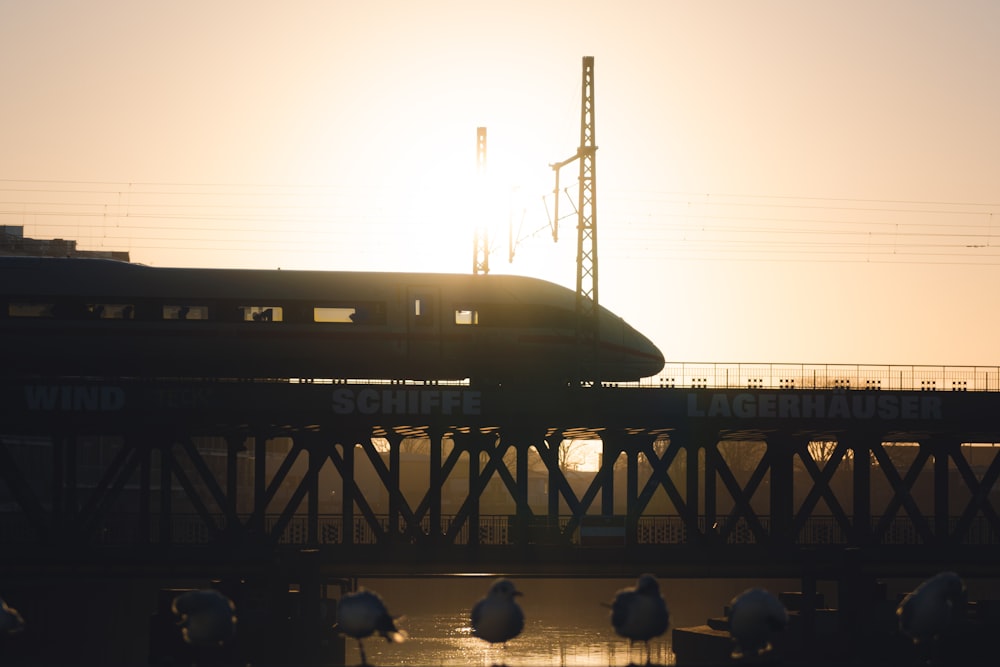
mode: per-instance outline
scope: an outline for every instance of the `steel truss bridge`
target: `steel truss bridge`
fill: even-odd
[[[884,575],[921,575],[944,566],[980,576],[995,575],[1000,556],[1000,518],[996,508],[1000,455],[1000,392],[858,388],[838,382],[827,388],[769,387],[741,378],[741,387],[685,381],[662,387],[473,388],[468,386],[294,382],[169,382],[21,379],[0,383],[0,491],[3,576],[89,571],[95,573],[237,573],[307,562],[327,576],[430,575],[466,572],[505,572],[524,575],[629,576],[646,569],[668,576],[800,576],[805,568],[819,577],[848,565]],[[566,463],[571,442],[587,441],[601,451],[598,470],[582,473]]]

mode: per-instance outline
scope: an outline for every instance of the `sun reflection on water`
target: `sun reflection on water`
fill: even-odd
[[[410,666],[431,667],[452,667],[505,665],[509,667],[534,667],[550,665],[561,667],[623,667],[629,664],[645,664],[645,648],[640,644],[630,648],[627,641],[617,636],[605,622],[600,626],[583,624],[576,620],[566,626],[551,618],[527,618],[524,633],[505,645],[491,645],[472,635],[467,613],[430,614],[407,619],[404,624],[410,638],[403,644],[387,644],[376,637],[365,641],[369,662],[378,667]],[[669,634],[652,643],[652,662],[656,665],[673,665],[674,657],[670,649]],[[356,643],[347,643],[346,664],[357,665],[360,661]]]

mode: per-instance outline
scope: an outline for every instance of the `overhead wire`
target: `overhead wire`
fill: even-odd
[[[938,263],[943,259],[965,258],[974,263],[1000,264],[993,235],[993,215],[1000,207],[990,203],[669,192],[625,191],[602,193],[602,205],[613,213],[602,213],[602,254],[698,261],[718,259],[809,261],[834,258],[843,261],[878,261]],[[411,224],[433,213],[408,209],[391,187],[372,187],[361,194],[365,204],[356,204],[357,190],[336,186],[58,181],[0,179],[0,224],[25,226],[25,236],[80,233],[88,243],[125,243],[142,250],[200,250],[207,244],[225,244],[219,250],[237,251],[250,241],[273,245],[279,241],[291,248],[314,245],[317,236],[344,238],[360,244],[373,237],[385,242],[395,235],[409,239]],[[522,227],[532,231],[518,233],[518,243],[550,233],[549,222],[538,211],[521,216]],[[383,199],[383,204],[369,207],[366,203]],[[249,234],[264,240],[251,241]]]

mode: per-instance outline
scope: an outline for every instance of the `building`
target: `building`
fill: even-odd
[[[24,236],[23,226],[0,225],[0,256],[30,256],[53,257],[86,257],[112,259],[130,262],[129,251],[100,251],[78,250],[76,240],[54,239],[36,239]]]

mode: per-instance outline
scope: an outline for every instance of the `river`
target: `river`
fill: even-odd
[[[410,636],[403,644],[389,644],[378,636],[364,640],[368,662],[379,667],[418,665],[425,667],[451,667],[483,665],[583,667],[590,666],[616,667],[646,662],[645,647],[640,643],[630,648],[628,640],[616,635],[610,624],[610,610],[601,604],[610,602],[617,590],[635,582],[615,579],[583,580],[517,579],[515,583],[524,594],[519,600],[526,617],[524,632],[505,646],[492,646],[471,634],[469,615],[472,604],[485,593],[493,579],[476,577],[454,579],[390,580],[361,581],[361,585],[380,594],[393,614],[402,616],[398,623]],[[671,611],[671,628],[704,624],[709,616],[723,616],[725,605],[738,593],[761,582],[742,580],[714,580],[692,581],[661,580],[661,590]],[[659,665],[674,664],[669,632],[650,643],[652,663]],[[356,640],[347,640],[346,664],[354,666],[361,662]],[[775,592],[796,589],[794,582],[767,582]]]
[[[630,658],[628,643],[606,629],[577,623],[569,625],[550,619],[528,618],[524,632],[505,646],[491,645],[471,635],[467,612],[446,614],[430,614],[404,623],[411,637],[402,644],[390,645],[380,640],[368,640],[365,647],[369,662],[380,667],[395,665],[419,665],[427,667],[505,664],[512,667],[520,665],[603,666],[645,662],[644,648],[640,645],[632,649]],[[673,664],[673,655],[669,648],[669,638],[652,643],[652,659],[655,664]],[[360,663],[357,644],[352,640],[347,646],[346,664],[353,665]]]

